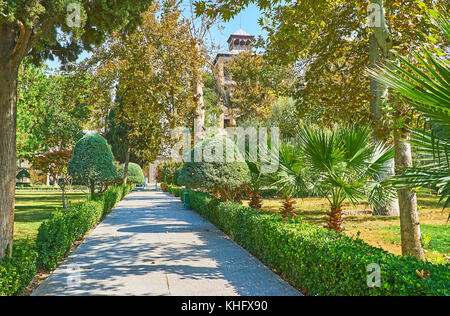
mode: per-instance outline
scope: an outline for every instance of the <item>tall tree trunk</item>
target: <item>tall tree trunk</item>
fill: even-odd
[[[398,190],[399,202],[399,210],[401,225],[402,251],[403,255],[412,255],[423,260],[424,255],[420,239],[420,227],[418,217],[416,193],[410,190]],[[386,25],[383,0],[371,0],[371,4],[375,10],[372,14],[373,19],[373,36],[370,40],[371,50],[371,54],[381,54],[384,63],[393,58],[392,50],[394,43],[393,39]],[[408,138],[406,134],[398,130],[394,130],[394,144],[396,153],[395,164],[395,169],[396,173],[401,172],[402,168],[412,166],[412,158],[410,144],[407,142]],[[377,107],[380,103],[379,99],[375,99],[378,100],[372,104],[372,111],[376,116],[382,113]],[[371,60],[372,64],[377,61],[380,57],[379,55],[372,55]],[[374,85],[376,92],[375,97],[382,96],[380,89]],[[392,102],[399,107],[399,102]]]
[[[17,108],[17,89],[19,61],[11,57],[14,50],[17,31],[12,27],[5,24],[0,24],[0,259],[7,255],[11,255],[13,243],[14,221],[15,177],[17,169],[16,162],[16,130]],[[9,245],[10,253],[5,253]]]
[[[131,149],[128,143],[126,157],[124,168],[124,170],[123,185],[127,185],[128,181],[128,172],[130,159],[130,155]]]
[[[201,76],[198,72],[194,77],[193,87],[194,91],[195,111],[194,121],[195,127],[194,132],[194,143],[196,144],[202,141],[205,137],[205,133],[206,129],[205,124],[205,118],[206,116],[205,111],[205,107],[203,95],[203,84]]]
[[[93,198],[95,191],[95,183],[96,182],[92,181],[90,183],[90,192],[91,198]]]
[[[413,190],[398,190],[398,194],[400,207],[400,220],[401,228],[402,250],[402,255],[410,255],[425,260],[423,248],[421,242],[421,234],[418,211],[416,192]],[[395,131],[394,138],[396,157],[396,174],[401,174],[404,168],[413,167],[412,163],[411,146],[408,141],[408,136],[406,133],[399,131]]]
[[[372,117],[374,134],[377,141],[386,141],[389,137],[389,127],[387,126],[382,114],[382,106],[388,95],[388,88],[372,78],[370,88],[372,96],[370,107]],[[384,64],[393,57],[391,51],[392,45],[389,34],[376,29],[370,36],[369,42],[371,67],[374,71],[378,65]],[[399,216],[399,202],[397,198],[386,205],[374,208],[374,213],[377,215],[392,216]],[[394,161],[391,161],[389,171],[379,176],[383,179],[388,178],[395,174],[395,166]],[[385,23],[383,17],[379,22]],[[382,6],[382,2],[378,1],[373,2],[379,2]],[[384,11],[379,12],[384,15]]]
[[[204,87],[203,81],[202,74],[200,70],[196,68],[193,75],[193,87],[195,107],[194,118],[194,145],[200,142],[205,138],[206,130],[205,123],[206,113],[205,115],[206,109],[204,101],[203,85]],[[196,46],[199,56],[201,56],[201,44],[197,41]]]

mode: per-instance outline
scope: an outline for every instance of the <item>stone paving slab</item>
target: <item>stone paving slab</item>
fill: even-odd
[[[138,295],[161,296],[301,296],[300,292],[295,289],[206,220],[193,211],[185,210],[179,200],[165,193],[144,191],[132,193],[118,205],[115,209],[54,272],[33,294],[34,296],[55,295]]]

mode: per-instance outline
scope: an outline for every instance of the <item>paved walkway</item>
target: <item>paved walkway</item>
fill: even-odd
[[[38,296],[47,295],[160,295],[191,296],[231,296],[236,295],[259,296],[301,295],[298,291],[292,287],[211,224],[192,211],[185,210],[181,202],[167,194],[159,192],[133,192],[107,217],[69,257],[33,294]]]

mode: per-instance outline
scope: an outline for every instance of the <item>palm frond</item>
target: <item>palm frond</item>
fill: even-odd
[[[422,55],[416,52],[415,56],[418,62],[418,66],[399,56],[399,65],[392,63],[387,67],[380,68],[378,72],[371,72],[371,76],[383,84],[388,86],[401,95],[403,99],[413,105],[417,111],[421,112],[426,121],[425,129],[414,129],[412,143],[416,150],[422,163],[421,168],[412,168],[405,170],[403,174],[395,177],[390,181],[398,188],[412,188],[426,186],[435,188],[441,196],[441,201],[445,201],[444,208],[450,205],[450,72],[449,61],[432,55],[428,50],[422,49]],[[432,17],[433,23],[438,27],[446,38],[450,41],[450,13],[438,13]]]

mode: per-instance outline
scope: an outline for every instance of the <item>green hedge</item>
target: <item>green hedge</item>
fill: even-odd
[[[24,243],[17,243],[14,245],[12,258],[6,258],[0,261],[0,296],[19,294],[31,281],[35,275],[36,268],[52,270],[56,267],[58,262],[66,256],[70,251],[74,243],[82,239],[86,234],[91,229],[104,218],[119,201],[129,194],[133,187],[129,185],[127,186],[112,186],[103,195],[96,195],[93,200],[71,206],[69,209],[55,212],[50,219],[43,222],[39,228],[38,234],[35,245]]]
[[[191,207],[204,217],[212,222],[237,242],[263,261],[309,295],[432,295],[449,295],[450,281],[449,265],[445,266],[426,263],[411,257],[395,256],[381,249],[370,246],[360,239],[353,239],[345,235],[337,234],[307,223],[287,223],[279,216],[254,210],[235,203],[222,203],[211,195],[192,191],[190,195]],[[374,263],[381,267],[381,286],[372,288],[367,287],[367,266]],[[415,271],[430,271],[431,280],[421,279]]]
[[[177,197],[181,198],[182,202],[184,198],[184,193],[185,189],[180,187],[177,187],[172,185],[168,185],[167,187],[167,191],[173,195]]]
[[[72,207],[68,209],[54,213],[51,219],[44,221],[39,228],[36,244],[38,255],[38,259],[37,264],[39,268],[50,270],[55,269],[60,259],[69,253],[74,242],[82,239],[87,232],[101,219],[103,212],[103,206],[101,202],[94,201],[90,201]]]
[[[133,186],[129,185],[125,186],[121,185],[123,186],[114,186],[108,189],[101,197],[104,207],[103,206],[103,211],[102,218],[104,218],[115,205],[129,194],[130,191],[132,190]]]
[[[79,204],[72,207],[67,210],[62,210],[54,213],[50,219],[43,222],[39,228],[36,245],[38,255],[37,264],[38,268],[49,270],[55,269],[59,261],[69,253],[74,243],[82,239],[86,234],[91,229],[105,217],[115,205],[129,193],[132,187],[130,186],[113,186],[106,191],[103,195],[94,197],[94,200]]]
[[[0,296],[8,296],[18,294],[31,282],[35,275],[37,254],[33,248],[33,246],[26,243],[17,243],[14,245],[12,258],[6,258],[0,261]]]
[[[18,184],[20,185],[16,185],[16,190],[19,191],[61,191],[60,187],[49,186],[45,185],[29,185],[31,184],[26,185],[22,185]],[[80,191],[87,190],[87,189],[86,185],[74,185],[70,186],[70,191]],[[69,189],[69,187],[66,188]]]

